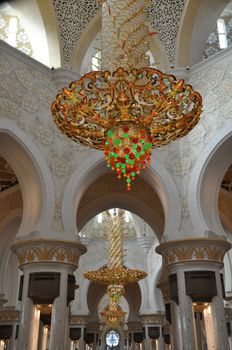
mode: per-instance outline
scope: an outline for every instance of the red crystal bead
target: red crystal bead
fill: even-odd
[[[123,128],[123,132],[126,133],[129,131],[129,128],[126,124]]]
[[[130,152],[130,148],[129,147],[125,147],[123,150],[125,154],[129,154]]]

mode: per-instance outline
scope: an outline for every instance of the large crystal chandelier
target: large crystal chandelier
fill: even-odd
[[[54,120],[61,131],[73,140],[96,149],[104,151],[107,166],[116,172],[118,178],[125,177],[128,191],[131,189],[131,183],[144,167],[149,164],[152,149],[169,143],[188,134],[191,129],[198,123],[202,109],[202,97],[189,85],[185,85],[183,80],[178,80],[172,75],[166,74],[156,69],[149,67],[147,52],[149,33],[145,24],[146,20],[145,8],[147,2],[143,0],[106,0],[102,6],[102,70],[89,72],[77,81],[71,83],[69,88],[63,88],[56,98],[51,107]]]
[[[109,300],[107,308],[101,313],[111,327],[116,327],[120,321],[120,320],[125,314],[119,306],[120,299],[124,293],[124,286],[128,284],[137,282],[147,276],[146,272],[135,269],[129,269],[123,266],[123,229],[124,211],[119,210],[113,215],[108,214],[108,228],[108,268],[104,268],[94,271],[85,272],[84,277],[93,282],[105,285],[107,286],[107,292]]]

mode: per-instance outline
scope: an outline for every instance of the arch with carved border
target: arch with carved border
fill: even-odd
[[[46,162],[39,150],[31,140],[24,132],[11,122],[2,116],[0,123],[0,144],[1,154],[7,161],[15,173],[18,179],[22,193],[23,203],[23,212],[22,221],[18,232],[17,237],[25,236],[32,232],[37,231],[45,232],[48,231],[52,223],[55,203],[55,198],[52,178]]]
[[[231,151],[232,147],[232,121],[227,121],[224,127],[216,133],[213,139],[204,149],[199,156],[197,161],[191,174],[191,180],[189,186],[188,204],[190,211],[190,217],[193,224],[196,235],[201,236],[207,235],[209,231],[214,236],[221,236],[228,239],[231,243],[231,233],[226,232],[222,225],[219,214],[218,201],[220,188],[224,175],[229,167],[232,163],[232,155]],[[227,291],[231,291],[231,276],[232,256],[231,249],[225,256],[224,262],[225,266],[225,284]]]
[[[108,172],[105,162],[101,153],[100,152],[96,152],[88,157],[85,162],[78,166],[70,178],[65,188],[62,203],[62,218],[65,232],[78,237],[77,220],[78,222],[78,208],[81,200],[84,194],[92,183],[97,179]],[[181,208],[179,195],[175,183],[166,169],[152,157],[152,163],[156,163],[155,167],[151,167],[144,170],[141,175],[142,179],[150,186],[151,191],[154,191],[158,196],[161,202],[163,208],[165,220],[164,234],[166,239],[169,237],[173,237],[178,230],[181,218]],[[137,204],[138,208],[136,208],[136,203],[134,203],[134,212],[137,211],[144,221],[150,223],[154,220],[155,214],[147,213],[141,206]],[[128,199],[126,194],[125,197],[124,209],[126,209],[132,205],[130,202],[131,198]],[[113,207],[117,200],[116,195],[111,202],[108,202],[108,207]],[[98,214],[98,208],[95,207],[95,213],[94,211],[90,214],[93,216]],[[97,204],[100,205],[100,200]]]
[[[199,62],[203,59],[202,55],[210,32],[214,26],[218,17],[219,17],[221,13],[228,3],[228,1],[224,0],[219,1],[217,0],[187,0],[185,4],[181,20],[179,25],[179,29],[177,38],[176,49],[175,66],[183,68],[184,67],[191,66]]]
[[[232,122],[228,120],[222,129],[217,131],[218,132],[203,150],[199,156],[191,174],[191,180],[189,186],[188,203],[190,210],[190,215],[195,231],[203,235],[203,231],[211,231],[223,236],[225,236],[225,231],[220,220],[218,208],[218,201],[220,186],[226,171],[232,163],[232,155],[231,151],[232,147]]]
[[[3,297],[8,300],[6,306],[17,306],[17,301],[19,282],[19,276],[18,261],[16,256],[11,251],[11,246],[13,243],[17,234],[21,221],[23,212],[23,208],[15,208],[17,209],[10,210],[7,216],[1,221],[0,226],[0,235],[1,239],[0,254],[0,259],[1,263],[0,270],[0,294],[5,296]]]
[[[10,10],[8,10],[14,15],[18,17],[26,32],[33,50],[33,57],[40,62],[50,67],[60,67],[62,63],[62,41],[60,35],[59,27],[54,8],[51,1],[43,0],[32,0],[28,2],[27,0],[9,2]]]

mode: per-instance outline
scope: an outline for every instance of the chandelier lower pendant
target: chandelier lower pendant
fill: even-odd
[[[109,167],[116,172],[118,178],[125,177],[128,191],[131,187],[131,183],[144,167],[150,164],[151,152],[152,148],[160,147],[186,135],[192,130],[199,120],[202,109],[202,99],[199,93],[193,90],[192,85],[185,85],[183,80],[178,80],[172,75],[166,74],[156,69],[148,67],[128,69],[119,68],[113,72],[105,71],[96,71],[85,74],[80,80],[71,83],[69,88],[63,88],[60,94],[56,95],[56,99],[52,104],[51,109],[54,120],[60,130],[70,138],[85,145],[105,152],[105,158]]]
[[[141,128],[136,125],[130,124],[121,124],[123,125],[118,125],[109,130],[106,135],[105,150],[105,157],[107,164],[107,166],[117,173],[117,178],[126,177],[127,189],[130,190],[131,188],[131,183],[135,178],[136,174],[139,174],[141,170],[145,168],[145,166],[150,164],[152,144],[152,139],[145,128]]]
[[[107,289],[107,293],[109,297],[110,301],[111,299],[113,303],[117,304],[119,303],[121,298],[124,293],[124,287],[123,285],[111,284],[113,285],[109,285]]]
[[[108,325],[114,328],[120,323],[120,319],[125,316],[126,313],[119,308],[119,303],[124,293],[124,286],[130,284],[137,282],[147,276],[146,272],[135,269],[129,269],[121,266],[116,268],[106,268],[93,271],[89,271],[84,273],[84,277],[93,282],[100,284],[107,285],[107,292],[109,299],[109,304],[106,310],[105,310],[100,314],[105,318]]]
[[[124,317],[125,317],[126,314],[118,305],[116,309],[111,309],[111,308],[109,305],[107,308],[100,313],[102,317],[103,316],[105,318],[108,325],[113,328],[117,328],[118,324],[119,326],[120,320]]]
[[[108,217],[108,239],[109,243],[108,248],[108,258],[109,256],[108,268],[103,268],[93,271],[84,272],[84,277],[93,282],[100,284],[107,285],[107,293],[109,302],[106,310],[102,314],[105,318],[107,323],[112,327],[116,327],[120,323],[120,319],[126,314],[120,309],[119,304],[121,299],[125,291],[124,286],[137,282],[147,276],[146,272],[135,269],[129,269],[123,266],[123,224],[124,212],[119,210],[117,215],[115,212],[112,217],[110,214]]]

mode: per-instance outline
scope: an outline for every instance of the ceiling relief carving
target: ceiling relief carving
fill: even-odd
[[[153,0],[150,5],[148,9],[149,19],[151,25],[157,32],[160,40],[163,44],[165,48],[167,57],[169,62],[169,65],[174,67],[175,63],[175,56],[176,42],[179,26],[180,21],[182,14],[185,2],[185,0],[163,0],[159,1]]]
[[[17,178],[13,171],[9,165],[4,158],[0,156],[0,192],[1,192],[17,184],[18,182]]]
[[[60,28],[61,35],[63,43],[63,48],[64,66],[69,68],[73,48],[75,43],[77,42],[80,36],[82,31],[88,24],[97,12],[100,7],[98,0],[68,0],[70,1],[62,0],[53,0],[53,3],[57,18]]]
[[[60,29],[61,36],[63,43],[63,48],[64,66],[69,69],[73,49],[81,34],[84,29],[100,8],[99,1],[97,0],[71,0],[67,1],[61,0],[53,0],[53,3]],[[170,66],[174,66],[175,62],[175,49],[176,41],[179,25],[185,2],[185,0],[158,0],[160,1],[150,0],[150,5],[148,8],[148,17],[152,27],[158,34],[159,38],[165,47],[167,56]]]

